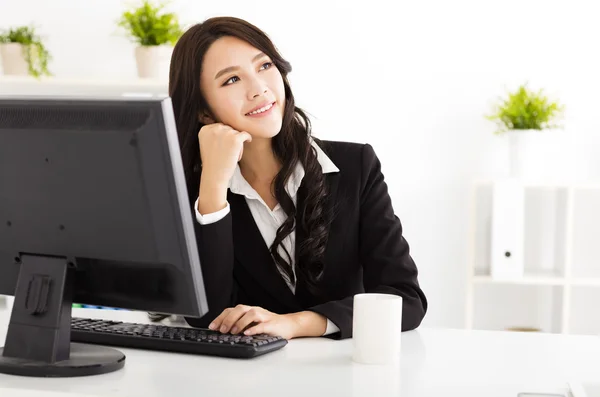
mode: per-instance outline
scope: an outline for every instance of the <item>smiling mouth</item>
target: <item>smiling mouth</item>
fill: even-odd
[[[274,102],[254,111],[247,113],[246,116],[256,116],[264,114],[269,113],[269,111],[273,109],[276,104],[276,102]]]

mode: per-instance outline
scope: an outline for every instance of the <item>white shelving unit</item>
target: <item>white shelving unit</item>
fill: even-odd
[[[593,302],[600,302],[600,184],[544,183],[525,181],[520,182],[525,190],[525,270],[523,276],[513,279],[496,279],[490,275],[490,234],[492,222],[492,188],[495,180],[476,181],[472,186],[470,201],[469,250],[467,277],[465,327],[469,329],[486,329],[495,330],[517,328],[534,328],[546,332],[567,334],[571,333],[600,334],[600,313]]]

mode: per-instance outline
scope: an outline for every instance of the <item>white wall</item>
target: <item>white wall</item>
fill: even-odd
[[[323,138],[370,142],[381,158],[396,210],[404,225],[405,234],[421,273],[421,283],[431,303],[424,325],[458,327],[463,326],[467,253],[468,193],[472,179],[502,175],[506,169],[504,141],[492,135],[494,126],[482,117],[497,96],[527,80],[535,88],[545,88],[548,94],[559,97],[568,107],[565,125],[569,146],[579,154],[568,153],[554,161],[574,172],[577,179],[600,178],[598,95],[600,87],[600,28],[591,1],[506,0],[332,1],[272,2],[175,0],[172,8],[181,13],[184,23],[194,23],[215,15],[233,15],[247,19],[266,31],[295,68],[290,77],[298,104],[315,117],[315,134]],[[33,22],[39,25],[54,57],[51,68],[57,77],[97,78],[128,80],[136,78],[132,44],[119,35],[114,23],[125,3],[115,0],[0,0],[0,27]],[[163,67],[168,68],[168,53]]]

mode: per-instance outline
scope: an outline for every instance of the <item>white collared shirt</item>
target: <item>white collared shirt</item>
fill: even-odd
[[[235,194],[243,195],[267,247],[271,247],[275,239],[277,230],[288,217],[278,203],[272,211],[256,191],[246,180],[241,173],[239,165],[238,164],[229,183],[229,190]],[[297,201],[297,193],[305,173],[304,167],[298,162],[285,187],[295,206]],[[216,222],[225,217],[230,211],[229,202],[223,210],[208,214],[201,215],[198,210],[198,199],[194,206],[197,220],[200,224],[204,225]],[[332,173],[340,171],[316,143],[312,140],[312,146],[316,149],[317,159],[321,166],[324,173]],[[295,230],[281,242],[292,256],[292,269],[295,275],[294,253],[295,249]],[[339,328],[327,318],[327,328],[324,335],[338,332]],[[284,274],[280,271],[290,290],[295,294],[295,285],[290,282]],[[283,258],[288,258],[280,245],[277,249]]]

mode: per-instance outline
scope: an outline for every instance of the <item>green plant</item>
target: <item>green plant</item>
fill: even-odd
[[[174,45],[183,33],[176,14],[172,13],[162,12],[165,6],[164,2],[155,6],[151,4],[149,0],[143,0],[142,5],[131,10],[123,12],[117,23],[119,27],[125,29],[132,40],[143,46],[156,46],[166,44]]]
[[[489,120],[495,121],[498,127],[494,134],[499,134],[511,130],[540,130],[554,128],[561,128],[563,127],[553,122],[561,116],[564,110],[564,106],[555,101],[551,101],[541,90],[537,92],[530,90],[525,83],[519,87],[516,91],[508,93],[508,98],[504,99],[501,98],[499,103],[495,105],[493,113],[485,117]]]
[[[11,28],[0,34],[0,43],[19,43],[23,45],[23,54],[28,66],[28,70],[30,75],[37,77],[44,75],[50,76],[51,74],[48,69],[48,62],[52,59],[48,51],[42,42],[41,38],[37,35],[33,26],[19,26],[21,27]]]

